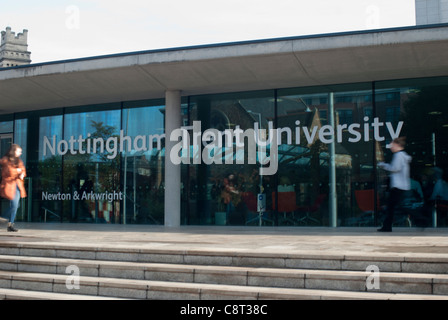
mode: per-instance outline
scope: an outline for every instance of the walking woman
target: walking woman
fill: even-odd
[[[12,144],[9,150],[0,161],[0,163],[2,170],[1,174],[2,178],[0,185],[0,196],[9,200],[9,207],[5,216],[9,221],[7,228],[7,232],[15,232],[19,231],[14,227],[14,222],[18,207],[20,198],[26,197],[26,193],[24,185],[24,179],[26,176],[26,172],[25,167],[20,157],[22,154],[22,148],[16,144]]]

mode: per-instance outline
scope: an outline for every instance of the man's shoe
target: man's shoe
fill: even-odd
[[[376,230],[379,232],[392,232],[392,229],[381,228]]]
[[[18,229],[15,228],[11,225],[7,227],[7,231],[10,232],[18,232]]]

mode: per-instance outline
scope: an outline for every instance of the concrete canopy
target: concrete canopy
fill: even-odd
[[[0,69],[0,114],[93,104],[156,98],[164,98],[166,90],[181,90],[183,96],[204,94],[333,84],[448,75],[448,24],[431,26],[402,28],[300,37],[275,39],[128,53],[38,64]]]

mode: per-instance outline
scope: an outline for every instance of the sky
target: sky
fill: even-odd
[[[165,0],[128,0],[124,1],[112,0],[34,0],[12,1],[0,0],[0,30],[4,30],[9,26],[16,35],[26,29],[28,30],[28,49],[31,53],[32,63],[37,63],[127,52],[263,39],[397,27],[415,25],[415,0]]]

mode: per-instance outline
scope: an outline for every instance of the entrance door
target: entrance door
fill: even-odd
[[[0,134],[0,158],[4,156],[9,149],[13,142],[13,135],[12,133],[10,134]]]

